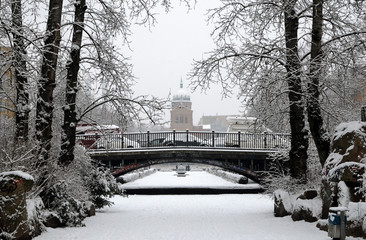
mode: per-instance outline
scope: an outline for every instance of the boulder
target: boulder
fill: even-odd
[[[287,192],[283,190],[276,190],[273,195],[274,195],[274,216],[277,217],[282,217],[287,216],[292,214],[292,207],[293,209],[291,198],[288,192]]]
[[[66,227],[65,226],[64,222],[63,224],[59,216],[55,213],[49,212],[45,212],[44,215],[44,220],[43,224],[47,227],[56,228],[62,227]]]
[[[364,174],[365,170],[365,163],[363,162],[366,158],[366,123],[360,122],[350,122],[348,123],[343,123],[338,126],[332,139],[331,153],[326,161],[324,172],[329,180],[337,182],[339,181],[343,181],[347,183],[358,183],[358,176]]]
[[[96,212],[95,210],[95,206],[91,201],[87,201],[86,203],[85,201],[84,208],[84,213],[88,216],[86,217],[95,216]]]
[[[303,194],[302,194],[297,198],[304,200],[309,200],[313,199],[318,196],[318,194],[317,190],[311,189],[309,190],[305,190]]]
[[[320,229],[320,230],[327,231],[328,231],[328,219],[322,219],[318,220],[318,221],[316,225],[316,227]]]
[[[362,189],[365,189],[365,183],[366,143],[366,123],[354,121],[338,125],[332,138],[331,152],[324,165],[322,183],[322,194],[323,202],[323,218],[331,206],[343,206],[348,208],[347,217],[346,234],[357,237],[365,237],[365,214],[363,214],[366,210],[364,203],[365,201],[365,194],[362,194]]]
[[[311,200],[307,200],[299,199],[299,198],[295,201],[293,211],[291,216],[294,221],[298,221],[303,220],[307,222],[315,222],[320,218],[321,212],[321,199],[319,198],[315,198]]]

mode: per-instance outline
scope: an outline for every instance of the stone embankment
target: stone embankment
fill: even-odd
[[[134,171],[130,173],[125,174],[117,178],[116,181],[123,184],[126,183],[142,178],[150,175],[156,172],[157,170],[153,168],[149,168],[151,169],[143,169]]]
[[[223,178],[229,181],[241,184],[247,184],[248,182],[248,178],[242,175],[226,171],[221,169],[215,168],[209,168],[205,170],[210,173]]]

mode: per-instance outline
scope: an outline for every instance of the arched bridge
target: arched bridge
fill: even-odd
[[[118,176],[135,169],[161,163],[182,162],[202,163],[221,167],[242,174],[255,181],[259,182],[260,180],[256,172],[268,170],[268,165],[269,155],[272,153],[289,149],[290,143],[290,138],[289,134],[274,133],[243,133],[209,132],[172,131],[166,132],[127,133],[117,134],[91,135],[78,135],[77,138],[80,143],[89,149],[88,153],[92,158],[101,162],[107,165],[112,169],[115,176]]]

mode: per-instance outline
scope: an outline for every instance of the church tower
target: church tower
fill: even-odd
[[[190,95],[188,91],[187,90],[183,88],[183,83],[181,79],[180,86],[180,87],[174,95],[172,100],[170,113],[171,117],[170,125],[170,129],[174,129],[178,131],[193,130],[193,112],[191,108],[192,107],[192,103],[190,99]]]

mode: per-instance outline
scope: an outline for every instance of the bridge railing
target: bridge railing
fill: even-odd
[[[105,134],[106,135],[77,135],[76,137],[78,142],[89,149],[113,149],[118,150],[136,148],[157,148],[180,147],[216,148],[231,148],[254,149],[276,149],[283,148],[285,149],[290,147],[290,135],[282,133],[265,133],[217,132],[213,131],[209,132],[197,131],[174,131],[153,132],[135,133]]]

